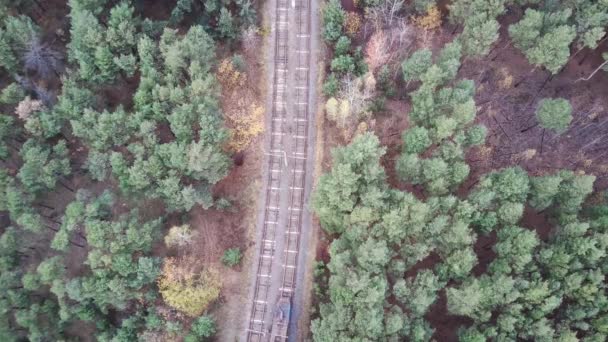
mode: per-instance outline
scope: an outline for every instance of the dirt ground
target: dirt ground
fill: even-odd
[[[549,174],[559,169],[568,169],[595,175],[597,179],[595,185],[597,190],[608,189],[608,165],[606,161],[608,150],[608,95],[607,91],[608,73],[599,71],[590,81],[576,81],[582,77],[586,77],[603,62],[601,55],[608,47],[608,41],[604,41],[595,51],[573,49],[571,59],[558,75],[552,77],[549,72],[530,65],[523,54],[512,45],[508,36],[508,25],[519,20],[521,13],[512,10],[501,18],[501,36],[488,56],[476,60],[470,59],[464,61],[457,78],[473,79],[477,88],[475,99],[478,106],[477,122],[489,128],[485,146],[470,149],[467,155],[471,168],[471,176],[463,186],[462,193],[477,182],[480,176],[493,170],[519,165],[533,175]],[[417,192],[416,188],[404,185],[396,177],[394,166],[401,150],[401,134],[408,125],[407,115],[410,107],[407,91],[417,89],[415,85],[407,88],[399,79],[401,72],[396,59],[394,67],[397,84],[397,98],[386,101],[386,111],[365,120],[370,128],[387,148],[387,153],[382,161],[386,169],[389,183],[396,188]],[[536,124],[535,111],[540,100],[548,97],[562,97],[568,99],[573,107],[573,120],[568,130],[560,135],[544,130]],[[425,316],[436,330],[434,338],[439,341],[457,341],[456,327],[467,323],[466,318],[449,315],[446,308],[445,292],[441,291],[439,299]],[[410,53],[421,47],[427,47],[436,52],[444,45],[454,39],[459,32],[446,21],[439,30],[430,34],[414,33],[415,38],[411,46],[404,48]],[[348,143],[334,123],[325,120],[322,170],[327,171],[331,168],[331,149]],[[495,233],[488,236],[480,236],[475,247],[480,262],[473,271],[476,275],[482,274],[495,256],[492,247],[496,240]],[[521,226],[537,230],[542,240],[546,239],[553,226],[544,213],[536,213],[527,207]],[[316,260],[328,261],[327,242],[321,237]],[[363,42],[366,37],[358,37],[359,42]]]
[[[586,49],[579,52],[574,49],[570,61],[558,75],[552,77],[548,71],[536,69],[529,65],[524,56],[511,45],[507,44],[504,22],[500,41],[496,44],[498,48],[482,61],[484,68],[480,71],[478,67],[480,61],[467,61],[461,71],[461,75],[475,80],[478,87],[477,101],[479,108],[478,120],[489,128],[489,133],[486,145],[491,149],[490,154],[484,158],[470,156],[475,160],[473,170],[476,176],[489,170],[512,165],[518,165],[535,175],[551,173],[558,169],[569,169],[597,175],[596,188],[603,189],[607,186],[606,181],[608,166],[603,157],[607,154],[608,132],[607,120],[608,100],[606,89],[608,78],[607,72],[599,72],[589,81],[576,81],[582,77],[586,77],[602,62],[601,53],[608,45],[605,40],[599,48],[592,52]],[[540,99],[562,97],[569,100],[573,108],[573,120],[568,130],[561,134],[555,134],[544,130],[537,125],[534,113]],[[516,13],[512,13],[503,20],[509,22],[515,21]]]
[[[255,230],[259,193],[261,185],[261,164],[263,160],[263,134],[260,134],[250,142],[247,148],[235,154],[233,158],[235,163],[229,175],[217,184],[214,189],[214,196],[228,198],[235,206],[227,211],[195,209],[191,212],[190,224],[201,232],[195,242],[196,247],[193,253],[205,265],[220,268],[223,285],[219,301],[209,310],[217,322],[218,330],[215,341],[236,341],[242,329],[240,325],[243,307],[248,298],[251,259],[255,253]],[[246,65],[246,82],[244,88],[235,90],[234,94],[222,94],[222,110],[226,113],[234,111],[235,95],[245,98],[245,103],[263,105],[266,92],[263,61],[263,57],[252,50],[242,49],[241,53]],[[243,254],[240,266],[232,269],[221,264],[221,258],[225,250],[230,248],[240,248]],[[228,58],[228,54],[219,58]]]

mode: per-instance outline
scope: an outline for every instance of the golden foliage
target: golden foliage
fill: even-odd
[[[330,97],[327,101],[325,105],[325,109],[327,117],[332,121],[335,121],[337,117],[338,113],[339,102],[338,101],[335,97]]]
[[[197,262],[192,258],[185,258],[181,259],[173,258],[166,258],[163,267],[163,271],[158,281],[159,290],[165,302],[170,306],[192,317],[200,316],[208,307],[209,305],[219,297],[221,286],[220,276],[218,271],[210,268],[199,272],[195,271],[194,266]]]
[[[226,115],[227,118],[231,127],[231,137],[227,147],[231,150],[237,152],[244,150],[255,137],[264,131],[264,115],[265,111],[263,107],[258,105],[250,105],[250,106],[248,111],[242,108],[231,115]]]
[[[591,159],[585,159],[583,162],[583,166],[586,168],[588,168],[593,164],[593,160]]]
[[[343,25],[345,32],[348,36],[352,37],[356,36],[359,31],[360,31],[363,21],[361,15],[355,12],[347,12],[346,15]]]
[[[528,161],[535,157],[538,150],[534,149],[527,149],[527,150],[517,153],[513,155],[512,160],[515,162]]]
[[[217,77],[223,88],[223,89],[230,90],[240,87],[244,86],[246,79],[246,75],[236,69],[233,63],[230,59],[225,59],[220,62],[217,72]]]
[[[257,104],[255,90],[256,88],[252,80],[248,78],[246,74],[237,70],[231,59],[225,59],[220,64],[218,68],[218,79],[222,85],[222,108],[226,122],[231,134],[226,146],[227,149],[233,152],[239,152],[244,150],[253,140],[258,135],[264,131],[264,118],[265,108]]]
[[[260,27],[259,27],[257,31],[257,32],[260,36],[265,37],[269,36],[271,32],[271,27],[268,25],[264,25]]]
[[[413,23],[418,27],[428,31],[434,30],[440,27],[442,23],[442,16],[440,11],[436,5],[429,6],[425,15],[417,16],[412,19]]]
[[[332,97],[326,102],[325,107],[326,115],[329,120],[337,124],[339,128],[344,128],[346,125],[351,113],[350,109],[350,105],[348,101],[343,99],[337,99]]]
[[[480,159],[485,160],[489,159],[492,155],[493,151],[493,148],[489,146],[483,145],[485,146],[480,146],[477,151],[477,155],[478,155]]]

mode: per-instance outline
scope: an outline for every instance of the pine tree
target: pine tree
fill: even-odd
[[[331,0],[326,3],[324,8],[322,10],[323,21],[323,25],[322,34],[324,39],[329,42],[334,42],[340,38],[343,34],[343,24],[346,17],[345,13],[339,1],[335,0]]]
[[[488,54],[493,43],[497,41],[499,35],[498,31],[499,27],[499,23],[495,19],[491,18],[489,19],[482,15],[475,15],[468,19],[463,31],[459,38],[462,42],[464,54],[470,56],[483,56]]]
[[[407,82],[419,80],[426,71],[431,67],[432,63],[432,52],[427,49],[422,49],[415,52],[406,60],[402,64],[403,79]]]
[[[36,140],[30,139],[24,144],[20,153],[23,158],[24,163],[18,174],[19,179],[29,192],[36,193],[46,190],[50,190],[54,189],[59,177],[66,176],[71,172],[70,167],[70,162],[68,158],[68,153],[65,141],[61,141],[52,147],[39,144]]]
[[[570,54],[569,46],[574,40],[576,35],[574,26],[567,24],[572,13],[570,9],[566,9],[558,12],[542,12],[532,9],[527,9],[523,18],[518,23],[514,24],[509,27],[509,33],[516,47],[521,50],[532,64],[545,67],[554,74],[558,72],[567,61]]]
[[[552,99],[541,99],[536,112],[536,116],[541,127],[552,130],[557,133],[561,133],[565,131],[572,120],[572,108],[568,100],[562,98]]]
[[[226,7],[222,7],[218,21],[218,29],[220,36],[226,39],[235,39],[238,33],[236,25],[235,20],[230,12]]]

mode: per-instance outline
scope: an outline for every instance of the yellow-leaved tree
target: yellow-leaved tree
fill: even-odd
[[[221,282],[218,270],[210,268],[200,271],[196,271],[194,267],[196,264],[194,258],[189,258],[166,258],[163,267],[163,271],[158,281],[158,286],[161,294],[166,304],[192,317],[200,316],[209,306],[209,305],[219,297],[221,286]]]
[[[264,116],[265,110],[262,106],[251,104],[248,111],[244,105],[230,114],[226,113],[225,116],[228,120],[231,134],[230,140],[228,146],[230,150],[237,152],[243,151],[251,142],[254,138],[264,131]]]
[[[246,79],[246,74],[245,74],[237,69],[232,60],[228,59],[225,59],[220,62],[216,75],[223,88],[231,90],[244,86]]]
[[[350,37],[355,37],[361,29],[363,21],[361,15],[356,12],[347,12],[343,25],[345,33]]]
[[[425,30],[430,31],[437,29],[441,26],[442,20],[442,15],[440,9],[436,5],[432,5],[427,8],[427,11],[425,15],[418,16],[413,18],[413,23],[417,26]]]

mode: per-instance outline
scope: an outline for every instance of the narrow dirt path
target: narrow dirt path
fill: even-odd
[[[263,184],[257,223],[256,250],[251,280],[249,301],[244,308],[245,321],[242,341],[279,341],[294,340],[298,333],[298,319],[307,309],[303,304],[304,290],[303,281],[310,268],[306,264],[311,227],[311,216],[308,203],[312,184],[315,132],[316,91],[315,87],[316,73],[313,69],[316,64],[317,40],[316,4],[313,0],[271,0],[271,42],[268,57],[270,88],[266,121],[265,158],[263,173]]]

